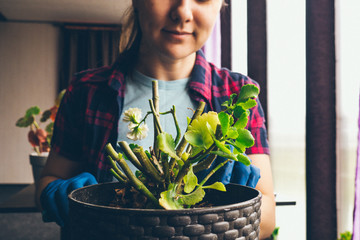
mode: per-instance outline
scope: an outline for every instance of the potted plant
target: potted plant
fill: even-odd
[[[150,109],[142,120],[140,109],[129,109],[124,114],[124,121],[129,122],[129,138],[137,140],[145,137],[148,129],[145,121],[150,114],[154,117],[154,145],[148,151],[139,145],[120,142],[122,153],[116,152],[111,144],[107,144],[106,149],[111,167],[110,171],[119,182],[93,185],[76,190],[69,195],[70,203],[70,228],[72,239],[200,239],[257,239],[259,233],[261,193],[254,189],[238,185],[229,184],[225,186],[220,182],[206,184],[207,180],[219,169],[233,159],[249,166],[250,161],[245,154],[245,149],[254,145],[254,139],[250,132],[246,129],[250,108],[254,107],[259,90],[255,85],[246,85],[242,87],[240,93],[231,95],[229,100],[223,103],[224,109],[221,113],[211,112],[203,113],[205,103],[201,102],[188,123],[188,128],[182,137],[177,122],[175,107],[166,112],[160,113],[158,107],[157,81],[153,81],[153,99],[149,100]],[[172,114],[177,132],[176,138],[163,131],[159,119],[164,114]],[[196,172],[209,168],[217,156],[224,157],[225,161],[213,167],[207,176],[199,182]],[[128,166],[127,161],[132,162],[139,170],[134,174]]]
[[[30,155],[30,162],[32,166],[33,175],[35,183],[39,179],[41,172],[46,162],[50,148],[50,143],[53,131],[54,122],[60,103],[65,92],[63,89],[56,98],[54,106],[42,112],[38,106],[31,107],[26,111],[24,116],[20,118],[15,122],[17,127],[29,128],[28,136],[28,140],[32,147],[33,151]],[[45,128],[41,128],[40,123],[46,124]],[[36,117],[41,114],[39,121],[36,120]]]

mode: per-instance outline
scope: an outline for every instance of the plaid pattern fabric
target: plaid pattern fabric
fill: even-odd
[[[110,181],[112,178],[108,172],[109,166],[106,161],[106,155],[104,151],[105,146],[109,141],[115,146],[118,132],[117,128],[119,116],[123,109],[126,70],[120,58],[112,67],[102,67],[97,69],[87,70],[76,74],[64,97],[56,118],[52,143],[52,150],[57,153],[71,160],[86,163],[84,171],[89,171],[101,182]],[[205,60],[203,53],[199,50],[189,85],[189,94],[192,99],[206,102],[206,111],[220,111],[222,103],[227,100],[232,93],[238,93],[241,87],[246,84],[258,85],[255,81],[238,73],[233,73],[226,69],[220,69]],[[259,102],[257,106],[252,109],[248,128],[255,138],[255,145],[247,151],[247,154],[269,154],[269,150],[263,111]]]

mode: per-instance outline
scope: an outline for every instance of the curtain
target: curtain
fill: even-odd
[[[335,75],[335,27],[334,0],[307,0],[306,3],[306,170],[307,206],[307,240],[330,239],[337,239],[336,185],[336,108]]]
[[[360,240],[360,94],[359,97],[359,107],[358,130],[358,139],[357,160],[356,167],[355,190],[355,201],[354,205],[353,226],[353,240]]]
[[[61,32],[62,38],[61,42],[60,67],[59,90],[66,88],[71,80],[74,73],[88,69],[111,65],[115,60],[118,55],[118,49],[120,33],[120,27],[78,26],[69,25],[61,27]]]
[[[226,0],[227,6],[222,11],[220,15],[221,23],[221,66],[226,68],[231,69],[232,65],[231,64],[231,0]]]
[[[261,92],[259,96],[260,101],[262,105],[264,111],[265,119],[267,119],[266,126],[268,126],[267,107],[267,36],[266,13],[266,1],[262,0],[248,0],[247,2],[248,10],[247,8],[248,20],[248,57],[247,55],[248,63],[248,76],[255,80],[260,84]]]
[[[212,33],[202,49],[206,57],[207,61],[214,63],[218,67],[223,67],[231,69],[231,18],[230,14],[231,10],[231,1],[227,0],[227,6],[223,9],[216,22]]]
[[[217,66],[217,67],[221,67],[221,23],[220,16],[219,16],[216,22],[212,33],[202,49],[204,53],[207,60],[207,61],[211,62]]]

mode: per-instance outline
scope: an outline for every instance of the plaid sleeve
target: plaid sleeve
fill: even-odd
[[[258,98],[257,101],[257,105],[253,108],[250,111],[250,115],[248,124],[247,129],[251,132],[255,139],[255,141],[254,145],[246,150],[246,154],[270,154],[268,139],[267,134],[267,130],[265,124],[265,122],[264,113],[260,102]]]
[[[62,101],[57,114],[54,126],[54,130],[52,139],[51,144],[52,151],[53,151],[73,161],[80,161],[81,157],[82,142],[80,137],[83,130],[82,125],[80,121],[83,117],[79,108],[80,102],[76,99],[76,95],[73,91],[73,87],[70,85],[65,94]]]

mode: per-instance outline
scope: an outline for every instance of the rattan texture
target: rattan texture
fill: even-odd
[[[234,204],[211,208],[188,209],[171,211],[159,210],[148,211],[106,208],[90,205],[83,205],[75,201],[70,201],[70,213],[71,239],[85,239],[89,240],[96,239],[147,240],[165,240],[165,239],[178,240],[257,240],[259,235],[260,227],[261,207],[261,193],[260,195],[245,204]]]

